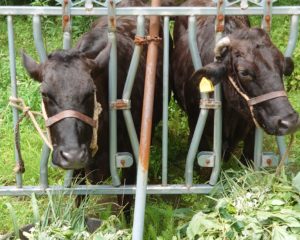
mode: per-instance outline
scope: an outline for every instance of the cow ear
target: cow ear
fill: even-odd
[[[22,53],[23,64],[25,68],[31,77],[35,80],[39,82],[42,82],[40,66],[40,64],[39,64],[28,55],[23,52]]]
[[[194,73],[191,78],[191,82],[192,80],[195,84],[199,84],[200,80],[204,77],[210,80],[213,84],[214,85],[218,84],[224,77],[227,73],[227,70],[224,63],[220,62],[214,62],[205,66],[199,70],[195,72]]]
[[[110,56],[111,45],[112,44],[108,41],[104,49],[101,50],[97,57],[93,60],[95,64],[96,67],[102,69],[106,67],[108,65]]]
[[[294,64],[292,58],[289,57],[285,57],[284,68],[284,72],[283,70],[284,75],[289,76],[291,75],[294,69]]]

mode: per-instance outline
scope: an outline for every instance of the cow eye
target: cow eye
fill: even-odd
[[[50,95],[46,93],[42,93],[42,95],[43,101],[47,102],[49,105],[49,103],[52,104],[50,103],[57,104],[53,97]]]
[[[238,69],[238,74],[241,80],[247,81],[251,81],[253,78],[252,76],[247,69],[240,69],[239,71]]]

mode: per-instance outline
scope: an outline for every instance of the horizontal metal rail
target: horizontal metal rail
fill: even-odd
[[[70,188],[59,186],[49,186],[49,188],[43,188],[39,186],[25,186],[22,188],[18,188],[15,186],[0,186],[0,196],[28,196],[33,193],[40,195],[45,195],[48,190],[53,194],[64,194],[85,195],[89,194],[90,195],[124,195],[135,194],[136,190],[136,185],[128,185],[124,186],[116,187],[109,185],[77,185]],[[147,194],[164,194],[162,195],[171,194],[207,194],[211,192],[214,187],[208,184],[196,184],[190,187],[183,184],[171,184],[166,186],[158,185],[148,185],[146,190]]]
[[[217,7],[127,7],[123,8],[116,8],[116,16],[132,15],[136,16],[143,15],[148,16],[152,15],[163,16],[171,16],[204,15],[217,15]],[[56,16],[61,16],[61,7],[35,7],[13,6],[1,6],[0,11],[0,15],[33,15]],[[227,7],[224,12],[227,15],[264,15],[264,9],[260,7],[249,7],[248,9],[242,10],[238,7]],[[71,16],[77,16],[81,15],[90,16],[102,16],[107,15],[107,8],[101,8],[97,7],[89,11],[84,8],[75,7],[71,9]],[[283,6],[279,7],[272,7],[272,15],[300,15],[300,6]]]

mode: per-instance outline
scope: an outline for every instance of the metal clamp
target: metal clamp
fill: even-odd
[[[131,100],[127,99],[118,99],[114,102],[111,102],[110,104],[110,108],[112,109],[119,110],[130,109],[131,107]]]
[[[134,43],[137,45],[142,45],[149,44],[151,42],[155,42],[157,43],[161,41],[162,39],[161,37],[157,36],[151,36],[147,35],[149,36],[135,36]]]
[[[211,98],[209,99],[200,99],[199,107],[202,109],[219,109],[221,106],[221,101],[216,101],[215,99]]]

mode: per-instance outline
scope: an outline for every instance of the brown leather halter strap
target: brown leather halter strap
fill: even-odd
[[[46,127],[49,127],[58,122],[66,118],[76,118],[93,127],[94,129],[96,126],[97,122],[91,118],[77,111],[71,110],[65,110],[53,116],[48,118],[45,123],[46,123]]]
[[[247,101],[249,106],[252,106],[265,101],[276,98],[281,97],[287,97],[286,92],[284,91],[273,91],[275,92],[271,92],[266,94],[261,95],[257,97],[252,98]]]
[[[276,91],[268,93],[255,97],[251,98],[242,91],[233,79],[232,77],[228,76],[229,81],[239,94],[246,100],[249,107],[252,118],[256,126],[256,127],[260,127],[256,119],[253,111],[254,105],[255,105],[262,102],[280,97],[287,97],[286,92],[284,91]]]

